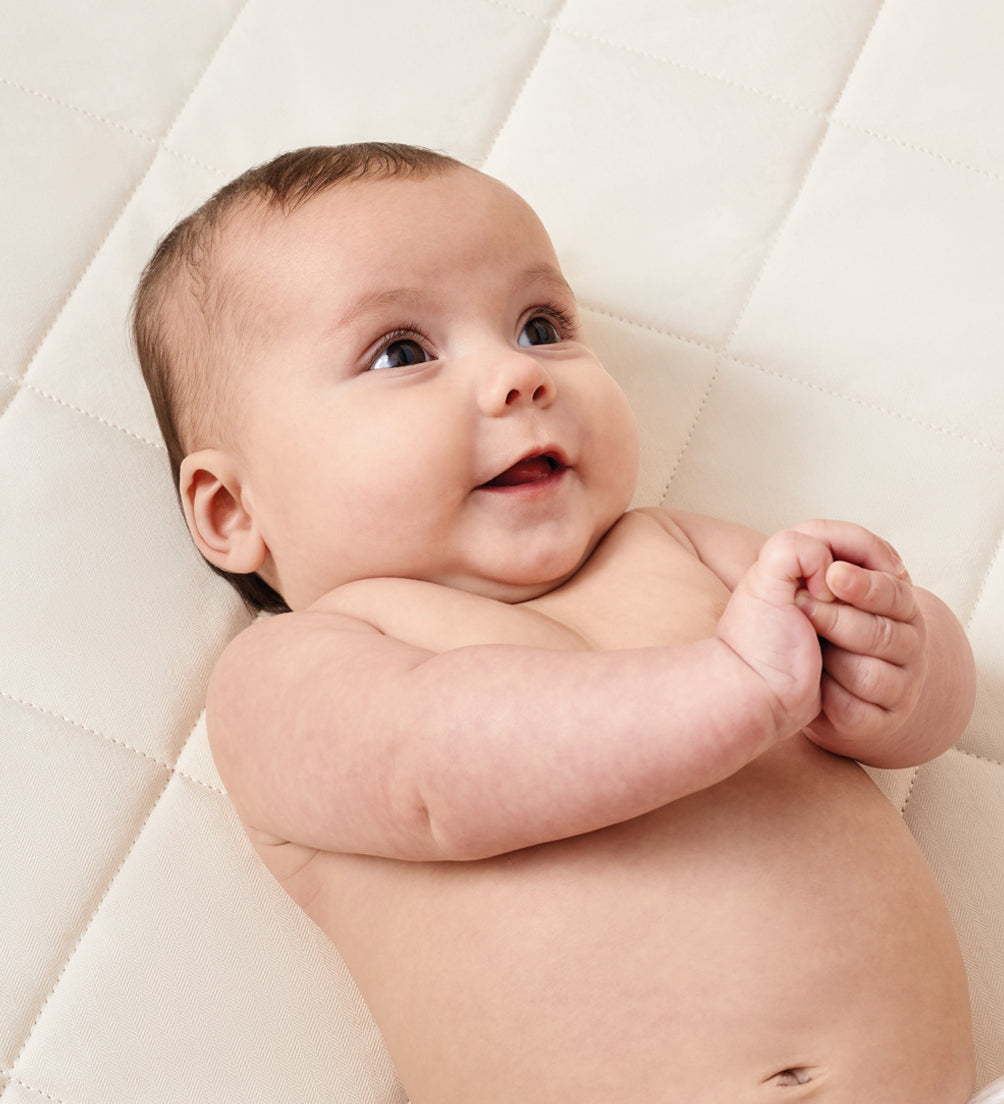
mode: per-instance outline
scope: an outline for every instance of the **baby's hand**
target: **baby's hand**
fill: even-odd
[[[834,561],[828,544],[809,531],[788,530],[776,534],[763,543],[757,559],[736,587],[717,627],[717,637],[729,646],[758,677],[775,721],[775,739],[787,738],[808,725],[820,713],[822,659],[816,629],[797,604],[800,594],[812,595],[820,604],[834,601],[825,579]]]
[[[822,639],[821,712],[806,730],[815,742],[831,751],[854,758],[867,758],[869,745],[899,729],[917,705],[927,672],[927,631],[907,573],[895,552],[884,541],[854,526],[848,541],[846,527],[834,525],[829,538],[836,560],[826,572],[826,586],[836,600],[820,601],[808,594],[799,595],[798,604]]]

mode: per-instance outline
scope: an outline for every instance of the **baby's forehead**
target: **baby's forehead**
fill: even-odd
[[[285,217],[281,209],[257,197],[250,197],[226,214],[214,231],[214,240],[208,254],[204,281],[207,308],[215,307],[223,317],[257,309],[255,295],[269,284],[271,271],[283,263],[282,228]]]
[[[401,279],[420,288],[439,281],[443,274],[477,263],[501,275],[511,267],[561,270],[549,238],[533,210],[505,184],[463,165],[432,175],[348,180],[320,190],[288,209],[255,197],[236,208],[219,228],[215,265],[219,302],[231,322],[245,331],[274,333],[301,311],[310,312],[355,290],[355,282],[374,287]]]
[[[237,247],[270,238],[281,241],[287,230],[294,230],[301,221],[322,220],[325,226],[337,228],[340,223],[347,228],[369,220],[368,231],[378,237],[387,217],[396,215],[421,220],[423,215],[441,204],[452,204],[457,213],[471,206],[491,210],[495,218],[528,218],[539,225],[539,219],[522,197],[502,182],[475,169],[457,164],[430,173],[389,176],[357,177],[330,183],[287,207],[266,196],[248,196],[229,214],[222,227],[225,238]]]
[[[224,286],[248,293],[257,287],[266,287],[278,278],[295,276],[290,264],[291,256],[304,243],[299,231],[302,221],[321,219],[326,230],[337,233],[340,224],[346,220],[346,214],[339,199],[351,191],[361,193],[365,202],[369,199],[363,189],[374,192],[376,182],[353,181],[337,183],[321,190],[288,209],[266,197],[250,196],[226,215],[218,229],[213,250],[214,277]],[[377,195],[371,198],[375,207]]]

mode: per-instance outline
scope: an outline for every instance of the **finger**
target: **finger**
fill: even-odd
[[[875,570],[884,571],[905,579],[909,577],[901,558],[895,548],[887,541],[861,526],[853,523],[835,520],[817,519],[800,524],[796,529],[820,540],[827,544],[833,553],[835,559],[844,560]]]
[[[809,727],[819,746],[828,747],[836,736],[837,743],[833,749],[839,754],[859,757],[866,754],[870,739],[879,734],[888,726],[888,714],[879,706],[860,700],[829,676],[824,676],[821,685],[821,713]],[[860,753],[856,755],[853,745],[860,742]]]
[[[797,603],[819,636],[832,645],[860,656],[872,657],[901,666],[907,664],[917,656],[922,646],[920,633],[914,624],[866,612],[843,602],[816,602],[803,593],[798,596]]]
[[[824,602],[832,602],[833,596],[825,582],[826,573],[833,561],[829,550],[823,542],[797,530],[786,530],[775,534],[763,544],[753,571],[748,576],[761,597],[778,604],[791,602],[803,583],[814,597]]]
[[[823,661],[825,676],[847,693],[860,701],[878,707],[887,713],[897,710],[906,699],[911,682],[902,667],[880,660],[831,647],[823,647]]]
[[[917,615],[917,606],[913,587],[903,579],[882,571],[869,570],[845,561],[837,561],[828,570],[826,576],[827,585],[837,598],[869,613],[879,614],[901,621],[910,621]]]

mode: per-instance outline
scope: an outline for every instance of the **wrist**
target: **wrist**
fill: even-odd
[[[758,669],[747,660],[725,637],[717,636],[713,639],[718,651],[714,667],[720,703],[721,725],[728,730],[726,739],[741,739],[744,745],[751,749],[750,760],[799,730],[801,725],[793,720],[784,699]]]

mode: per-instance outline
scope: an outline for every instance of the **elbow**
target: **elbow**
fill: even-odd
[[[476,782],[474,768],[464,768],[464,756],[456,750],[463,741],[449,732],[449,724],[442,721],[432,726],[434,735],[417,741],[409,724],[392,737],[392,748],[384,768],[381,799],[384,823],[393,825],[391,848],[396,856],[412,861],[467,862],[490,858],[526,845],[515,837],[513,818],[500,815],[499,803]]]
[[[398,854],[413,861],[468,862],[491,858],[515,848],[490,837],[483,824],[472,823],[472,818],[460,816],[450,802],[436,802],[415,794],[409,802],[407,810],[399,820],[406,825],[405,832],[406,840],[402,840],[398,848]]]
[[[535,841],[519,838],[508,818],[499,818],[491,807],[471,793],[463,793],[463,785],[454,778],[451,785],[443,782],[449,772],[437,770],[433,777],[423,780],[403,769],[386,794],[391,819],[398,827],[398,835],[393,845],[397,856],[413,861],[468,862],[491,858],[526,846]]]

